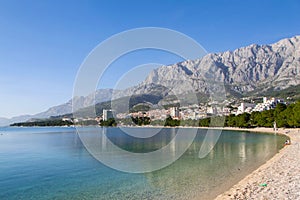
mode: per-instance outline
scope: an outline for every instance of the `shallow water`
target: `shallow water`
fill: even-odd
[[[48,127],[46,128],[0,128],[0,199],[136,199],[210,199],[227,189],[276,154],[283,144],[286,138],[282,136],[276,136],[268,134],[255,134],[246,132],[224,131],[211,152],[205,158],[199,159],[198,154],[207,130],[199,130],[193,143],[185,153],[174,163],[160,170],[148,173],[134,174],[117,171],[104,165],[91,156],[83,145],[74,128],[62,128]],[[178,129],[162,129],[158,134],[149,138],[137,139],[125,134],[119,128],[107,128],[104,132],[111,141],[125,150],[137,153],[144,153],[154,151],[168,144],[176,134]],[[154,128],[131,128],[136,132],[147,135],[158,130]],[[97,139],[104,133],[102,129],[99,133],[88,136]],[[120,163],[127,163],[126,157],[121,158]],[[87,133],[92,132],[92,128],[85,128]],[[175,146],[180,146],[181,140]],[[186,129],[188,135],[190,129]]]

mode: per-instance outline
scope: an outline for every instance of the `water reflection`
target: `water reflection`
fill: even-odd
[[[241,134],[240,136],[240,140],[238,144],[238,153],[241,160],[241,163],[245,163],[246,159],[246,134]]]
[[[170,148],[171,154],[172,152],[171,157],[172,155],[174,159],[175,158],[176,152],[176,142],[174,139],[172,142],[171,140]],[[175,128],[171,129],[170,137],[173,138],[175,137],[176,133],[175,129],[173,129]],[[164,144],[163,144],[161,145],[166,145]]]
[[[181,197],[192,199],[200,195],[204,196],[208,199],[212,198],[212,194],[216,194],[216,190],[221,192],[229,185],[245,176],[272,156],[278,149],[279,137],[271,135],[262,135],[243,132],[239,132],[223,131],[219,140],[206,157],[200,159],[198,155],[204,140],[206,134],[214,134],[213,130],[208,133],[205,130],[198,130],[198,134],[194,141],[184,154],[173,164],[161,170],[145,174],[149,184],[157,190],[162,191],[166,198],[176,194],[177,199]],[[108,154],[113,153],[113,148],[111,148],[111,143],[126,151],[137,153],[142,153],[154,151],[166,147],[162,152],[169,152],[169,157],[176,158],[178,150],[182,150],[185,146],[186,142],[184,138],[178,141],[173,140],[176,136],[178,129],[174,128],[168,129],[163,129],[157,134],[148,138],[145,137],[151,129],[136,128],[135,133],[144,134],[143,138],[136,138],[124,133],[120,130],[116,128],[98,128],[95,130],[89,130],[87,134],[90,134],[90,139],[95,143],[95,148],[99,148],[99,144],[102,151]],[[116,163],[120,165],[125,165],[130,158],[124,154],[117,157]],[[158,161],[142,160],[135,165],[143,165],[150,168]],[[214,146],[213,135],[205,138],[212,138],[212,140],[206,140],[206,147]],[[186,134],[189,135],[189,129],[186,129]],[[159,159],[164,160],[163,155]]]
[[[101,144],[102,151],[106,151],[107,145],[107,138],[106,133],[107,131],[106,130],[108,129],[104,128],[102,130],[101,140],[103,140],[101,142],[102,146]]]
[[[196,138],[184,154],[174,163],[160,170],[142,174],[136,174],[122,173],[107,167],[91,157],[86,151],[77,135],[61,128],[53,132],[50,127],[52,132],[40,134],[31,134],[23,133],[10,135],[6,134],[0,139],[0,161],[1,165],[0,176],[2,182],[0,192],[0,199],[30,199],[34,197],[38,199],[143,199],[191,199],[195,198],[206,199],[213,199],[214,196],[223,191],[252,171],[276,153],[286,139],[281,136],[252,134],[245,132],[238,132],[224,131],[211,152],[204,159],[199,159],[198,154],[207,130],[199,130]],[[178,129],[163,129],[155,136],[141,140],[129,136],[123,133],[116,128],[109,128],[105,129],[89,127],[84,127],[83,130],[86,135],[83,139],[87,141],[91,148],[108,154],[112,153],[111,142],[123,149],[133,152],[147,152],[166,147],[163,151],[170,152],[171,158],[176,158],[179,150],[184,148],[186,141],[184,137],[179,140],[173,140],[178,133]],[[129,158],[121,154],[115,162],[121,165],[125,165]],[[135,128],[136,133],[140,132],[146,136],[153,129]],[[156,164],[151,161],[142,164],[149,166]],[[188,137],[190,129],[184,129]]]
[[[162,170],[145,174],[150,184],[158,189],[162,189],[168,193],[182,193],[190,196],[190,190],[201,191],[207,195],[212,188],[216,189],[218,187],[227,186],[227,179],[237,180],[271,157],[277,150],[278,137],[270,135],[256,135],[244,132],[239,133],[224,131],[216,145],[204,159],[198,159],[197,154],[200,149],[206,133],[205,130],[199,130],[197,137],[186,153],[170,166]],[[102,151],[108,152],[113,149],[108,149],[108,140],[123,149],[132,152],[147,152],[154,151],[169,144],[167,151],[171,152],[170,156],[175,157],[177,149],[183,148],[185,140],[176,143],[173,139],[176,135],[176,129],[163,129],[156,135],[149,138],[134,138],[114,129],[102,128],[100,133],[94,135],[93,140],[98,140],[94,137],[102,136],[100,138]],[[213,141],[208,141],[208,146],[213,145]],[[143,134],[144,129],[137,129]],[[150,166],[153,163],[145,163]],[[126,162],[125,157],[122,162]],[[215,187],[206,187],[208,185]],[[193,193],[195,195],[199,192]]]
[[[170,166],[162,170],[155,172],[146,175],[150,184],[155,187],[164,190],[167,194],[171,195],[175,193],[186,199],[192,199],[201,196],[201,199],[210,199],[214,197],[217,191],[221,192],[242,178],[264,162],[277,152],[278,146],[283,140],[275,136],[269,135],[254,135],[250,133],[235,133],[227,131],[224,131],[219,141],[210,153],[203,159],[199,159],[197,155],[202,143],[205,133],[200,131],[195,141],[183,156]]]

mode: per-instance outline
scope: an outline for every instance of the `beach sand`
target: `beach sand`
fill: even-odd
[[[246,200],[254,199],[256,200],[291,199],[293,200],[300,199],[300,129],[279,129],[277,133],[284,134],[289,136],[291,140],[291,145],[286,146],[277,154],[263,165],[235,185],[229,190],[222,194],[217,197],[216,200],[227,200],[231,199]],[[254,132],[263,132],[274,133],[273,129],[269,128],[243,129],[229,128],[229,130],[244,130]]]

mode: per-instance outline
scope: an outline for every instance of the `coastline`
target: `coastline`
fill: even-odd
[[[230,188],[230,189],[216,197],[215,200],[230,200],[234,199],[238,200],[259,199],[267,200],[270,199],[300,199],[300,149],[300,130],[298,129],[285,129],[279,128],[277,134],[285,135],[289,137],[291,141],[291,145],[288,145],[283,148],[269,160],[264,164]],[[274,130],[271,128],[256,128],[252,129],[234,128],[225,128],[222,130],[244,131],[274,134]]]
[[[291,144],[284,147],[276,154],[274,156],[245,177],[233,186],[228,185],[229,190],[225,191],[228,188],[225,188],[216,193],[210,198],[216,197],[215,200],[237,199],[244,200],[253,199],[261,199],[265,200],[270,199],[300,199],[300,133],[300,129],[287,129],[279,128],[277,132],[278,135],[284,135],[290,138]],[[252,132],[258,134],[274,134],[274,130],[271,128],[248,128],[226,127],[174,127],[177,128],[188,128],[211,129]],[[173,128],[171,127],[149,126],[140,126],[143,128]],[[268,184],[265,186],[259,186],[264,183]],[[138,127],[135,126],[131,128]]]
[[[226,191],[215,195],[215,200],[247,200],[251,199],[255,200],[260,199],[264,200],[279,199],[300,199],[300,166],[300,158],[300,140],[300,129],[291,129],[279,128],[276,132],[277,135],[286,135],[290,140],[292,145],[288,145],[283,148],[269,160],[260,166],[237,183],[232,186]],[[256,128],[221,127],[194,127],[180,126],[176,127],[154,126],[122,126],[120,127],[133,128],[187,128],[210,129],[251,132],[257,134],[275,134],[274,128],[266,128],[262,127]],[[261,184],[266,184],[266,186],[261,186]]]

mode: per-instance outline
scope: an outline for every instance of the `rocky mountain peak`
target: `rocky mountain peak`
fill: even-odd
[[[238,92],[249,92],[259,88],[266,89],[273,87],[279,89],[283,89],[300,83],[300,68],[300,51],[300,36],[296,36],[291,38],[283,39],[276,43],[269,45],[262,45],[254,44],[244,47],[239,48],[233,51],[228,51],[220,53],[212,53],[208,54],[201,59],[186,61],[172,65],[167,66],[163,66],[151,72],[144,82],[141,84],[158,84],[170,88],[174,88],[180,92],[184,92],[191,84],[194,90],[201,91],[205,91],[204,84],[208,77],[208,74],[213,75],[216,81],[221,81],[226,85],[230,85],[232,89]]]

